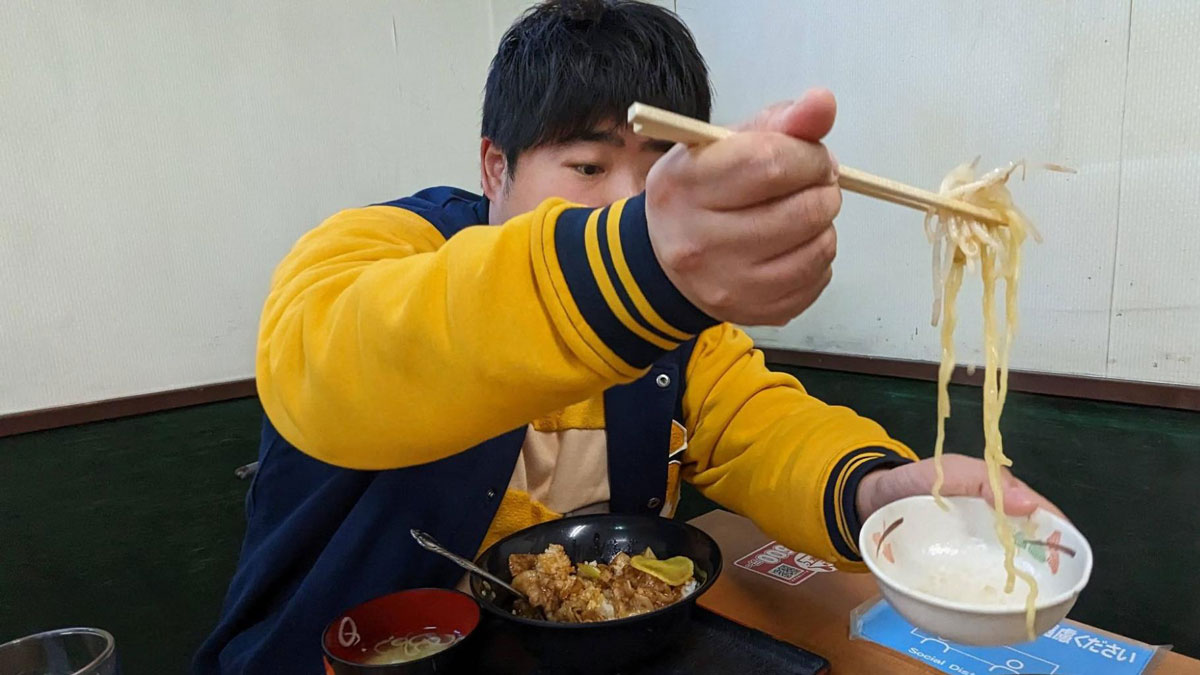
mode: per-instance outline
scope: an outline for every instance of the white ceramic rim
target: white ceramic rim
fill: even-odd
[[[932,495],[918,495],[904,498],[879,509],[864,522],[859,537],[859,549],[864,561],[872,574],[896,591],[928,604],[946,609],[982,615],[1020,615],[1025,613],[1025,607],[1015,608],[977,605],[958,601],[949,600],[900,584],[875,564],[871,556],[865,555],[867,532],[871,531],[873,522],[879,519],[883,510],[892,504],[900,504],[908,501],[933,500]],[[1043,515],[1055,523],[1057,527],[1073,532],[1082,543],[1086,555],[1084,572],[1079,581],[1069,590],[1056,595],[1043,598],[1040,594],[1035,604],[1035,610],[1041,610],[1060,604],[1077,596],[1088,583],[1093,565],[1093,553],[1087,538],[1068,521],[1050,511],[1043,511]],[[943,497],[948,501],[983,499],[982,497]]]

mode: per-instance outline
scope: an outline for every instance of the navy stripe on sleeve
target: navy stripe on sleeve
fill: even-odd
[[[635,368],[646,368],[656,361],[666,350],[648,342],[627,328],[613,312],[604,299],[587,259],[585,240],[586,222],[593,211],[589,209],[577,208],[563,211],[558,217],[555,229],[555,244],[559,265],[575,303],[584,319],[596,334],[617,356]],[[607,207],[598,216],[603,221],[607,216]]]

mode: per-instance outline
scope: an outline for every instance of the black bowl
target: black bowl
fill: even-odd
[[[652,612],[623,619],[591,623],[569,624],[519,617],[512,614],[513,596],[502,589],[493,589],[491,584],[476,575],[471,575],[471,589],[484,610],[517,632],[524,646],[543,666],[554,671],[599,672],[614,671],[642,660],[658,652],[683,634],[697,599],[712,586],[722,569],[722,555],[716,542],[704,532],[688,524],[653,516],[605,514],[567,518],[537,525],[515,533],[491,546],[476,560],[479,566],[506,581],[512,580],[507,561],[511,554],[544,552],[550,544],[560,544],[573,563],[592,560],[607,562],[620,552],[632,555],[650,547],[659,558],[686,556],[694,561],[698,586],[694,592],[676,603]]]

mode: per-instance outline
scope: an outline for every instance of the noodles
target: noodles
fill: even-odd
[[[955,366],[954,333],[957,321],[956,303],[965,270],[979,268],[983,284],[984,370],[983,404],[984,454],[993,500],[996,533],[1005,550],[1005,593],[1011,593],[1018,576],[1028,587],[1025,605],[1027,634],[1035,639],[1034,624],[1038,586],[1032,575],[1014,566],[1015,548],[1014,536],[1004,510],[1002,468],[1013,464],[1005,454],[999,424],[1007,394],[1008,362],[1018,320],[1017,298],[1021,246],[1028,234],[1040,242],[1040,236],[1014,204],[1005,183],[1018,167],[1024,169],[1024,163],[1014,163],[975,178],[976,161],[954,168],[942,182],[939,193],[1000,213],[1008,226],[984,224],[949,212],[929,213],[924,226],[933,246],[932,266],[934,291],[933,326],[941,319],[941,358],[938,377],[937,432],[934,451],[936,476],[932,494],[939,505],[946,508],[940,493],[945,479],[942,463],[946,419],[951,415],[947,384]],[[1005,327],[1001,342],[994,309],[997,281],[1005,283]],[[1053,171],[1063,169],[1054,164],[1045,166]]]
[[[389,637],[382,640],[374,646],[373,651],[360,662],[365,665],[389,665],[406,663],[427,657],[447,649],[460,640],[461,636],[455,633],[439,633],[431,631],[399,637]]]

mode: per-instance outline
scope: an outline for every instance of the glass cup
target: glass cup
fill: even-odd
[[[0,645],[0,675],[119,675],[114,639],[111,634],[103,630],[92,628],[65,628],[32,635]]]

